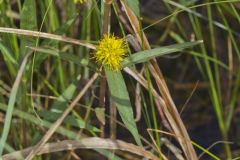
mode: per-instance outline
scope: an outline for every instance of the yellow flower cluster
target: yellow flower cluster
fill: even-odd
[[[98,63],[99,62],[102,66],[105,66],[114,71],[118,71],[122,68],[121,63],[126,55],[126,42],[124,39],[116,37],[113,35],[104,35],[102,40],[100,40],[99,45],[95,54],[94,57]]]
[[[74,0],[74,3],[78,3],[78,2],[82,4],[83,3],[88,1],[86,0]]]

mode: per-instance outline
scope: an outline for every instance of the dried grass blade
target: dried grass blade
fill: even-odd
[[[41,146],[40,151],[39,153],[38,151],[38,155],[55,152],[70,150],[79,149],[101,149],[120,150],[125,151],[150,159],[154,160],[158,160],[158,157],[157,157],[150,152],[143,149],[143,148],[130,143],[127,143],[123,141],[119,140],[104,139],[102,138],[95,137],[91,138],[85,138],[81,140],[77,141],[71,140],[66,140],[58,142],[45,144],[46,145]],[[12,160],[16,159],[21,156],[25,157],[36,147],[29,147],[29,148],[8,154],[5,155],[1,158],[4,160]]]
[[[150,71],[154,77],[160,92],[162,94],[166,107],[162,107],[163,111],[166,116],[169,123],[175,134],[179,136],[184,138],[184,140],[182,139],[177,138],[177,139],[181,146],[184,152],[187,159],[190,160],[197,159],[197,156],[192,144],[190,142],[190,138],[184,125],[182,121],[174,103],[171,96],[165,81],[160,69],[157,63],[155,58],[154,58],[150,60],[149,68],[150,66]],[[141,29],[138,19],[132,11],[126,4],[127,3],[123,0],[121,2],[121,3],[128,17],[130,23],[136,34],[138,40],[144,47],[144,49],[149,49],[151,48],[147,39],[144,33]]]
[[[41,32],[28,30],[20,29],[10,28],[0,27],[0,32],[5,33],[10,33],[20,35],[29,36],[45,38],[50,39],[66,42],[78,45],[84,46],[88,48],[96,50],[95,49],[97,48],[92,44],[88,43],[84,41],[82,41],[75,39],[67,37],[57,35],[48,33]]]

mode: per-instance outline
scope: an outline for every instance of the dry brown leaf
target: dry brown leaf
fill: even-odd
[[[171,96],[163,76],[155,58],[151,60],[150,59],[149,67],[150,71],[154,78],[161,94],[165,105],[161,108],[163,111],[175,135],[179,137],[183,137],[184,139],[177,138],[177,139],[183,150],[187,159],[189,160],[193,160],[197,159],[197,156],[192,144],[190,143],[190,139],[186,129],[182,121],[174,103]],[[126,13],[130,23],[134,31],[139,42],[139,43],[143,44],[145,50],[146,49],[151,49],[151,48],[147,39],[144,33],[141,29],[138,19],[131,9],[126,5],[125,0],[122,0],[121,3]],[[155,100],[156,105],[159,102]]]
[[[11,28],[0,27],[0,32],[5,33],[10,33],[14,34],[27,36],[38,37],[50,39],[66,42],[78,45],[84,46],[88,48],[93,49],[95,50],[96,48],[95,46],[91,44],[84,41],[82,41],[75,39],[58,35],[47,33],[35,31],[19,29]]]
[[[71,140],[67,140],[53,143],[49,143],[42,146],[41,145],[40,151],[37,155],[45,154],[55,152],[70,150],[81,149],[102,149],[117,150],[126,151],[137,155],[146,158],[154,160],[158,160],[159,158],[152,154],[151,152],[147,151],[140,147],[133,144],[124,142],[125,141],[117,140],[106,139],[95,137],[93,138],[85,138],[81,140],[77,141]],[[18,151],[8,154],[5,155],[1,158],[4,160],[14,160],[23,157],[25,158],[34,148],[35,147],[30,147],[23,150]]]

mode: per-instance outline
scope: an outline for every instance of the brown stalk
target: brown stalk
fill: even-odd
[[[10,28],[0,27],[0,32],[5,33],[10,33],[19,35],[30,36],[40,38],[38,37],[44,38],[56,40],[61,41],[78,45],[84,46],[90,49],[94,49],[95,51],[96,47],[92,44],[85,42],[87,41],[82,41],[75,39],[58,35],[47,33],[35,31],[19,29]]]
[[[102,70],[101,74],[103,75],[100,78],[100,83],[99,100],[99,106],[105,108],[105,102],[106,86],[106,80],[104,70]],[[103,36],[103,35],[108,33],[108,27],[109,19],[109,15],[110,11],[109,4],[106,4],[105,2],[104,7],[104,14],[103,31],[102,38]],[[103,139],[105,136],[104,128],[105,128],[104,124],[100,124],[100,127],[101,133],[100,135]],[[107,26],[106,24],[107,22]]]
[[[135,103],[136,113],[135,122],[138,122],[141,118],[142,105],[141,104],[141,88],[139,83],[136,84],[135,95]],[[141,50],[141,46],[139,44],[138,40],[132,35],[127,35],[127,37],[126,38],[128,43],[133,47],[136,52],[142,51]],[[145,69],[145,67],[143,66],[140,72],[140,74],[143,74]],[[116,8],[119,8],[118,5],[115,4]],[[124,20],[126,21],[125,18]]]
[[[117,111],[116,107],[112,98],[110,98],[110,138],[113,140],[117,139],[116,138],[116,134],[117,122],[116,124],[115,120],[117,116]]]
[[[116,140],[116,122],[113,120],[116,119],[116,111],[117,113],[116,107],[112,99],[110,97],[110,138],[114,140],[115,138]],[[103,28],[103,32],[102,36],[106,34],[108,34],[109,24],[110,15],[111,11],[112,0],[105,0],[104,5],[104,17]],[[106,80],[105,76],[101,78],[100,85],[100,103],[101,105],[99,106],[104,106],[104,102],[106,89]],[[102,74],[105,75],[104,71],[102,71]],[[104,133],[104,129],[103,132],[101,133]],[[102,130],[102,127],[101,128]]]
[[[106,80],[105,76],[101,76],[100,79],[100,84],[99,99],[99,106],[103,108],[105,108],[105,101],[106,85]],[[103,139],[105,136],[104,128],[104,124],[100,123],[100,128],[101,132],[100,135]],[[101,74],[104,75],[104,71],[103,70]]]
[[[123,15],[122,11],[121,10],[117,4],[117,3],[115,0],[113,3],[116,9],[119,19],[123,24],[127,31],[130,31],[128,32],[133,33],[134,32],[131,27],[131,25],[130,27],[127,21]]]
[[[170,131],[172,131],[171,127],[170,127],[168,122],[167,121],[163,112],[162,109],[163,108],[165,107],[166,109],[166,105],[163,99],[162,98],[152,86],[151,89],[152,87],[152,92],[154,99],[154,101],[156,105],[162,120],[163,125]],[[134,71],[127,67],[123,69],[125,70],[124,71],[131,76],[140,84],[147,90],[149,89],[148,86],[147,80],[140,74]]]
[[[177,139],[181,146],[185,154],[185,155],[188,160],[194,160],[198,159],[195,151],[192,144],[190,143],[190,139],[186,129],[182,121],[174,103],[171,96],[163,76],[160,69],[157,64],[156,59],[151,59],[149,65],[150,71],[152,74],[157,84],[159,90],[162,96],[164,101],[165,107],[162,107],[163,111],[166,116],[169,123],[174,133],[175,134],[179,137],[184,137],[184,139],[177,138]],[[133,12],[126,4],[124,0],[122,0],[121,3],[128,17],[130,24],[131,24],[134,31],[140,44],[142,44],[143,47],[144,45],[144,49],[151,49],[151,48],[147,39],[144,33],[141,29],[138,19]]]
[[[136,86],[135,92],[136,96],[135,94],[135,99],[136,113],[135,122],[138,122],[141,118],[142,105],[141,104],[141,87],[139,83],[137,83]]]
[[[100,78],[100,83],[99,100],[99,106],[105,108],[105,102],[106,86],[106,79],[105,74],[103,69],[101,73],[103,75]],[[108,34],[108,26],[109,22],[110,10],[111,0],[110,2],[109,0],[104,2],[104,14],[103,25],[103,29],[102,38],[103,36],[103,35]],[[105,138],[104,125],[105,124],[101,124],[100,126],[101,134],[100,136],[103,138],[104,136]]]

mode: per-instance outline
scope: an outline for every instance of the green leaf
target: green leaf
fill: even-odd
[[[139,146],[142,146],[140,138],[134,118],[133,111],[129,96],[123,77],[121,73],[122,72],[112,71],[105,68],[105,71],[109,88],[111,93],[111,95],[119,113],[123,122],[133,136],[136,142]]]
[[[139,0],[126,0],[126,2],[130,9],[134,12],[137,17],[140,17]]]
[[[52,123],[48,121],[44,120],[41,120],[41,121],[33,115],[26,112],[24,112],[15,108],[13,112],[13,115],[25,120],[34,124],[43,126],[47,128],[50,128],[52,125]],[[76,139],[77,137],[76,133],[72,131],[61,126],[60,125],[56,131],[58,133],[72,139]],[[7,110],[7,105],[6,105],[2,103],[0,103],[0,110],[2,110],[6,112]]]
[[[199,44],[203,42],[204,41],[197,41],[195,42],[188,42],[180,44],[178,44],[162,47],[156,48],[154,49],[141,51],[131,55],[129,57],[125,58],[123,62],[122,63],[123,68],[131,65],[139,63],[148,61],[148,60],[158,56],[160,56],[176,52],[183,50],[183,49],[191,47]]]
[[[78,119],[73,116],[67,116],[64,121],[64,123],[74,127],[82,128],[90,131],[96,132],[100,132],[101,131],[97,128],[93,126],[88,123],[84,122],[84,120]],[[53,122],[57,120],[61,115],[63,113],[58,113],[50,111],[44,110],[39,111],[38,114],[41,115],[39,116],[44,118],[42,119]]]
[[[75,14],[67,20],[58,28],[54,31],[54,34],[58,35],[62,35],[66,34],[69,29],[74,23],[76,19],[78,16],[78,14]],[[44,41],[40,44],[44,46],[44,45],[51,46],[57,46],[59,43],[60,42],[55,40],[49,39],[44,39]]]
[[[0,42],[0,49],[3,55],[5,60],[8,61],[9,61],[14,64],[17,65],[18,64],[14,57],[13,58],[13,53],[11,52],[9,48],[7,48],[4,44]]]
[[[0,156],[2,155],[4,146],[7,139],[11,124],[12,116],[14,108],[15,103],[16,101],[17,93],[18,93],[21,80],[28,58],[30,55],[31,54],[27,54],[22,63],[18,72],[17,76],[13,85],[11,91],[7,107],[7,110],[5,118],[4,125],[1,137],[0,144]]]
[[[58,35],[62,35],[66,34],[68,30],[74,23],[77,16],[75,14],[74,16],[70,18],[62,25],[57,29],[54,32],[54,34]],[[54,45],[57,49],[57,45],[61,42],[54,40],[49,39],[45,39],[41,42],[41,46],[51,46],[53,49]],[[46,55],[40,54],[36,54],[35,62],[35,66],[39,67],[42,62],[49,56],[45,54]]]
[[[16,76],[16,68],[18,68],[18,64],[16,60],[16,58],[14,58],[14,55],[11,49],[6,46],[5,44],[0,41],[0,50],[3,55],[3,57],[7,66],[7,68],[9,71],[11,76],[14,77]]]
[[[25,0],[23,6],[23,7],[20,14],[20,28],[22,29],[33,30],[33,31],[38,29],[37,26],[36,6],[35,0]],[[26,45],[27,46],[32,46],[36,45],[36,40],[34,38],[28,37],[22,37],[21,40],[21,53],[20,58],[23,58],[27,51]]]
[[[33,115],[26,112],[21,111],[17,109],[14,109],[13,114],[15,116],[25,120],[34,124],[43,126],[47,128],[50,128],[52,125],[52,123],[48,121],[45,120],[39,121],[39,119],[34,116]],[[66,127],[59,126],[56,131],[58,133],[69,138],[70,139],[78,139],[78,141],[81,137],[76,133],[70,130],[65,128]],[[95,150],[103,155],[107,156],[105,157],[110,157],[109,155],[112,153],[107,150],[99,149],[95,149]],[[7,108],[7,105],[2,103],[0,103],[0,110],[2,110],[6,112]],[[113,158],[111,157],[114,160],[121,160],[121,158],[120,158],[115,155],[115,157]],[[6,147],[8,147],[7,145]]]
[[[96,68],[94,64],[90,62],[89,61],[89,60],[81,58],[80,57],[75,55],[71,53],[61,53],[55,50],[42,48],[38,47],[37,48],[35,47],[29,47],[29,48],[38,52],[43,53],[50,55],[56,56],[63,60],[64,60],[74,63],[78,65],[85,66],[86,68],[86,66],[92,69],[95,69]]]
[[[105,108],[102,108],[99,107],[95,108],[95,113],[97,118],[101,123],[101,124],[105,125],[105,120],[106,122],[105,117]]]
[[[52,112],[61,113],[65,110],[68,104],[73,97],[75,92],[76,92],[77,86],[77,84],[81,77],[79,75],[76,79],[76,80],[73,81],[64,91],[54,102],[51,107],[50,106]]]
[[[75,92],[76,92],[78,81],[80,80],[80,76],[78,76],[64,91],[54,102],[50,108],[52,109],[49,111],[44,110],[40,111],[39,112],[38,114],[46,120],[52,121],[56,121],[61,115],[62,113],[67,107],[70,101],[73,97]],[[72,126],[86,129],[92,131],[97,132],[101,131],[99,129],[85,122],[84,120],[76,118],[77,117],[71,116],[67,116],[64,121],[65,124],[68,124]]]
[[[22,10],[21,11],[21,16],[20,14],[21,21],[20,25],[21,29],[36,30],[37,28],[37,22],[36,9],[36,5],[35,0],[25,0],[23,6]]]
[[[193,51],[191,51],[187,52],[187,53],[196,57],[199,57],[203,59],[206,59],[210,62],[212,62],[218,65],[227,70],[229,70],[229,67],[221,61],[213,57],[211,57],[207,55],[203,54]]]

